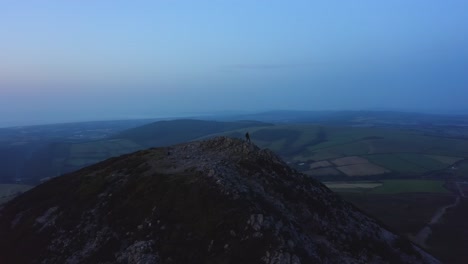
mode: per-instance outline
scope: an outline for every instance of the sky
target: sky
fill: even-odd
[[[0,4],[0,126],[95,120],[178,116],[229,111],[304,110],[351,110],[384,109],[412,111],[451,112],[468,111],[468,0],[395,0],[389,1],[287,0],[215,0],[207,1],[149,0],[119,1],[113,0],[51,1],[2,0]]]

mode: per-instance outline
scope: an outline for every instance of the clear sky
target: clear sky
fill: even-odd
[[[319,110],[396,109],[427,111],[451,111],[468,110],[468,0],[431,0],[353,1],[325,0],[321,1],[271,0],[213,0],[209,1],[147,0],[118,1],[114,0],[52,1],[2,0],[0,4],[0,126],[7,125],[124,118],[155,117],[217,111],[236,110],[260,111],[278,109]]]

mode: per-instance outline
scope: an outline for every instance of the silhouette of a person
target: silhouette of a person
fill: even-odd
[[[245,135],[246,141],[249,143],[251,143],[251,141],[249,133],[247,132]]]

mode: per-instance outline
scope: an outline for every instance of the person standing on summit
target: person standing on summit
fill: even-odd
[[[250,136],[248,132],[246,132],[245,137],[247,142],[250,143],[251,143],[251,141]]]

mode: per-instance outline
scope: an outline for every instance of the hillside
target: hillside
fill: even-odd
[[[6,204],[0,211],[0,263],[279,263],[438,263],[438,261],[397,235],[393,234],[340,198],[320,183],[290,168],[273,153],[237,139],[219,137],[213,139],[142,151],[105,161],[74,173],[53,179],[29,191]]]

